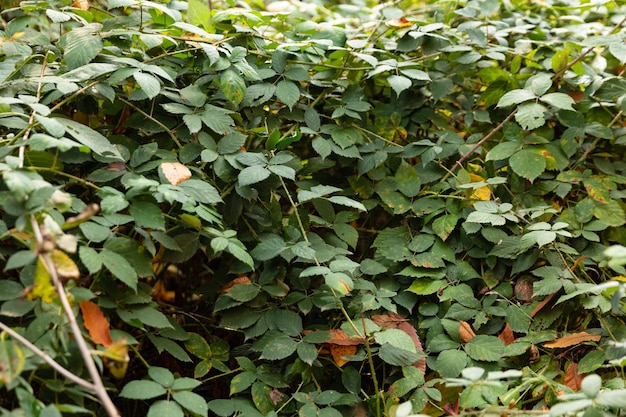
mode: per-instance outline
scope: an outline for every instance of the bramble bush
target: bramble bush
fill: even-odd
[[[0,265],[0,408],[3,416],[51,417],[69,414],[282,417],[493,415],[622,415],[625,408],[626,327],[624,323],[626,154],[625,6],[620,1],[496,0],[438,1],[258,1],[30,0],[9,2],[0,15]]]

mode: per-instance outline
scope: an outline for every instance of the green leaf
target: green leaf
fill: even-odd
[[[258,286],[250,284],[238,284],[229,289],[227,294],[232,298],[240,302],[245,302],[253,300],[259,293],[260,289]]]
[[[312,363],[317,359],[318,355],[318,351],[317,347],[313,344],[302,342],[298,344],[297,351],[298,357],[304,362],[310,366],[314,364]]]
[[[612,199],[604,204],[600,203],[596,203],[593,214],[597,219],[602,221],[613,227],[618,227],[626,224],[626,215],[623,210],[618,201]]]
[[[544,156],[538,152],[522,149],[509,158],[509,163],[514,172],[520,176],[527,179],[532,182],[540,175],[543,173],[546,167],[546,160]]]
[[[211,204],[221,203],[223,201],[217,189],[212,185],[206,181],[192,178],[181,183],[177,186],[196,202],[200,203]]]
[[[204,110],[201,114],[201,118],[205,125],[218,134],[225,135],[232,132],[234,124],[234,120],[229,115],[230,111],[211,105],[206,105]]]
[[[541,96],[545,94],[549,90],[553,83],[551,76],[546,73],[541,73],[534,75],[527,80],[525,87],[529,89],[537,96]]]
[[[375,333],[374,337],[377,343],[381,345],[387,343],[398,348],[406,350],[412,352],[417,352],[415,345],[413,341],[409,335],[405,332],[401,330],[397,329],[387,329],[380,332]]]
[[[544,95],[539,98],[542,102],[549,104],[559,109],[570,110],[574,110],[572,106],[576,103],[569,95],[562,93],[549,93]]]
[[[103,241],[112,236],[112,232],[109,228],[93,222],[88,222],[78,225],[85,238],[91,241],[98,243]]]
[[[261,356],[262,359],[273,360],[279,360],[284,359],[293,354],[297,350],[298,343],[290,337],[286,335],[279,335],[279,336],[271,338],[265,346],[262,351]]]
[[[107,249],[103,249],[100,253],[101,260],[105,268],[121,281],[135,291],[137,287],[138,276],[135,270],[127,260],[122,255]]]
[[[500,99],[496,107],[506,107],[517,104],[523,103],[523,102],[536,99],[536,95],[530,91],[523,89],[515,89],[504,94]]]
[[[522,128],[527,130],[531,130],[536,129],[544,125],[546,120],[545,118],[545,114],[547,111],[546,107],[538,103],[526,103],[519,106],[515,118]]]
[[[436,371],[444,378],[456,378],[468,364],[468,358],[466,353],[461,350],[445,350],[440,352],[436,359],[435,366]]]
[[[238,74],[232,70],[225,70],[220,77],[220,86],[226,98],[227,99],[234,104],[237,105],[242,101],[246,93],[246,85],[244,79]]]
[[[281,80],[276,86],[276,91],[275,93],[278,100],[285,104],[291,109],[300,98],[300,91],[297,85],[293,81]]]
[[[243,186],[247,185],[251,185],[262,181],[268,178],[271,174],[270,170],[264,166],[258,165],[246,167],[239,173],[238,178],[239,184]]]
[[[64,52],[64,58],[70,70],[74,69],[86,64],[92,60],[99,54],[103,47],[102,39],[98,33],[102,30],[102,25],[98,23],[90,23],[82,27],[74,28],[65,35],[66,46]]]
[[[517,152],[521,144],[518,142],[504,142],[498,144],[487,153],[486,158],[487,161],[496,160],[502,160],[508,158]]]
[[[133,380],[125,385],[119,395],[124,398],[143,400],[159,397],[160,396],[166,394],[166,389],[161,385],[153,381],[147,380]]]
[[[335,291],[342,295],[349,293],[354,287],[354,283],[352,279],[347,275],[343,273],[339,272],[332,272],[324,276],[325,283],[331,288]]]
[[[165,219],[161,210],[157,204],[151,201],[139,200],[131,203],[129,210],[137,226],[143,228],[159,230],[165,230]]]
[[[150,99],[154,98],[160,93],[161,85],[159,80],[154,76],[150,74],[138,71],[133,74],[133,77],[145,95]]]
[[[258,410],[265,415],[274,409],[274,405],[269,395],[272,389],[266,384],[262,382],[257,381],[252,384],[251,393],[253,402]]]
[[[70,119],[58,118],[59,123],[62,124],[66,131],[68,133],[76,140],[97,154],[114,158],[120,161],[124,160],[116,147],[110,143],[108,139],[96,131],[87,126]]]
[[[156,366],[151,366],[148,371],[149,376],[156,382],[167,388],[172,386],[175,380],[174,376],[172,372],[165,368],[160,367]]]
[[[332,196],[328,198],[330,202],[341,205],[357,209],[363,211],[368,211],[367,210],[363,204],[347,197],[341,196]]]
[[[232,378],[230,385],[230,395],[232,395],[243,391],[250,387],[257,379],[257,375],[256,372],[246,371],[239,374]]]
[[[208,417],[208,409],[207,402],[204,398],[199,395],[192,392],[186,391],[180,391],[172,393],[172,399],[185,409],[197,415],[204,417]],[[162,414],[161,417],[165,416],[170,414]]]
[[[90,274],[94,274],[99,272],[102,267],[103,261],[99,254],[93,249],[87,246],[81,246],[79,249],[79,256],[81,261],[85,266],[88,270]]]
[[[391,88],[393,89],[397,96],[398,96],[404,91],[412,87],[412,83],[411,79],[404,76],[398,75],[390,75],[387,79]]]
[[[435,233],[444,241],[449,237],[450,233],[454,230],[459,219],[456,214],[451,213],[439,217],[434,220],[432,224],[432,228]]]
[[[226,249],[226,251],[230,253],[237,259],[252,268],[254,267],[254,262],[252,258],[246,250],[242,243],[238,241],[234,242],[231,238]]]
[[[414,166],[410,165],[406,161],[402,161],[396,172],[394,177],[398,190],[406,196],[409,197],[416,197],[421,189],[421,187],[419,176]]]
[[[6,386],[12,384],[17,377],[22,373],[25,363],[25,355],[21,348],[17,343],[10,339],[2,338],[0,341],[0,362],[3,366],[0,370],[0,383]]]
[[[184,417],[184,413],[180,406],[176,402],[167,400],[161,400],[152,404],[148,410],[147,417],[161,417],[165,416],[172,417]]]
[[[500,360],[504,353],[505,345],[498,337],[485,335],[477,335],[470,340],[466,345],[465,348],[469,357],[475,360],[493,362]]]

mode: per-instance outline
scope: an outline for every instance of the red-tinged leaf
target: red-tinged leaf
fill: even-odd
[[[343,330],[339,329],[332,329],[327,331],[332,334],[332,338],[327,341],[328,344],[333,345],[350,346],[354,346],[359,345],[364,343],[364,339],[357,337],[349,337]]]
[[[241,276],[234,279],[226,285],[219,290],[218,293],[226,293],[230,291],[233,286],[237,285],[244,284],[252,284],[251,280],[246,276]]]
[[[111,336],[109,323],[106,319],[102,311],[98,305],[90,301],[81,301],[79,304],[83,317],[85,327],[89,331],[89,335],[95,343],[107,347],[111,346],[113,343]]]

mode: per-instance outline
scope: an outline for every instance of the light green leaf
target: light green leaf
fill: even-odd
[[[562,93],[549,93],[544,95],[539,98],[542,102],[549,104],[559,109],[570,110],[574,110],[572,106],[576,103],[569,95]]]
[[[261,165],[257,165],[244,168],[239,174],[238,177],[239,184],[243,186],[248,185],[254,184],[262,181],[268,178],[271,173],[269,169]]]
[[[206,105],[205,110],[201,113],[201,117],[206,126],[208,127],[216,133],[221,135],[225,135],[233,131],[234,121],[229,115],[230,111],[211,105]]]
[[[161,367],[155,366],[151,366],[148,371],[149,376],[156,382],[160,384],[165,387],[171,387],[175,379],[173,373],[168,369]]]
[[[395,91],[396,95],[398,96],[404,91],[408,89],[413,85],[411,79],[404,76],[398,75],[390,75],[387,79],[391,88]]]
[[[159,93],[161,88],[160,81],[154,76],[150,74],[139,71],[136,71],[133,75],[133,77],[142,90],[149,99],[156,97]]]
[[[64,53],[64,58],[70,70],[79,67],[88,63],[99,54],[103,47],[102,39],[98,33],[102,30],[102,25],[98,23],[91,23],[82,27],[74,28],[65,35],[66,39],[66,45]]]
[[[353,208],[363,211],[367,211],[367,210],[363,204],[347,197],[341,196],[332,196],[328,198],[329,201],[336,204],[342,205]]]
[[[324,276],[325,282],[332,289],[342,295],[349,293],[354,287],[354,283],[352,279],[347,275],[343,273],[339,272],[332,272]]]
[[[609,52],[617,59],[623,64],[626,63],[626,45],[625,45],[623,40],[620,40],[620,41],[609,44]]]
[[[517,152],[521,145],[519,142],[504,142],[498,144],[487,153],[486,158],[487,161],[496,160],[501,160],[506,159],[513,155],[516,151]]]
[[[536,99],[536,95],[530,91],[523,89],[515,89],[504,94],[500,99],[496,107],[506,107],[517,104],[527,101]]]
[[[543,173],[546,167],[546,160],[544,156],[538,152],[530,150],[522,149],[509,158],[509,163],[514,172],[520,176],[533,182],[537,177]]]
[[[409,69],[402,69],[400,70],[401,74],[402,74],[412,79],[422,81],[431,81],[431,79],[429,75],[425,72],[420,70],[414,69]]]
[[[290,109],[293,107],[300,97],[300,91],[297,85],[293,81],[281,80],[276,86],[276,97],[283,103],[287,105]]]
[[[417,352],[415,344],[409,335],[405,332],[401,330],[397,329],[387,329],[380,332],[375,333],[374,337],[377,343],[381,345],[387,343],[398,348],[406,350],[412,352]]]
[[[539,128],[545,124],[545,112],[547,111],[546,107],[538,103],[526,103],[519,106],[515,118],[522,128],[527,130],[531,130]]]
[[[102,259],[98,253],[93,249],[87,246],[81,246],[79,249],[79,255],[80,259],[83,264],[88,270],[90,274],[94,274],[98,272],[102,267]]]
[[[545,94],[549,89],[553,83],[551,76],[545,73],[541,73],[533,76],[528,79],[526,83],[525,87],[531,91],[537,96],[541,96]]]
[[[287,179],[294,180],[295,178],[295,170],[292,168],[288,166],[284,165],[270,165],[266,168],[274,174]]]
[[[432,228],[435,233],[444,241],[449,237],[450,233],[454,230],[459,219],[457,215],[453,213],[451,213],[439,217],[434,220],[432,224]]]
[[[89,240],[97,243],[101,242],[105,240],[112,235],[111,230],[107,227],[101,225],[94,222],[87,222],[79,225],[79,227],[84,236]]]

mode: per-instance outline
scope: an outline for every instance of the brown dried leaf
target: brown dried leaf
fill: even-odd
[[[515,341],[515,337],[511,328],[509,324],[507,323],[505,327],[502,331],[498,337],[499,339],[503,341],[505,345],[509,345]]]
[[[161,168],[164,175],[167,180],[173,185],[178,185],[184,181],[188,180],[192,175],[190,170],[184,165],[178,162],[166,162],[161,164]]]
[[[514,288],[514,292],[517,299],[523,302],[527,302],[532,300],[533,296],[533,285],[531,281],[527,279],[522,279],[517,281]]]
[[[84,11],[88,11],[90,7],[89,1],[87,0],[72,0],[72,7],[74,7]]]
[[[371,317],[372,321],[378,325],[386,329],[391,329],[398,328],[399,324],[405,322],[409,320],[396,313],[390,313],[383,315],[375,315]]]
[[[597,334],[590,334],[586,332],[577,333],[562,337],[553,341],[549,342],[543,344],[543,347],[550,348],[564,348],[577,345],[586,342],[592,341],[596,342],[601,339],[601,335]]]
[[[578,364],[572,361],[567,368],[565,373],[564,380],[565,385],[572,389],[574,391],[579,391],[581,387],[581,383],[584,376],[578,373]]]
[[[344,345],[330,344],[330,350],[331,354],[336,364],[341,367],[349,361],[343,358],[343,356],[354,355],[358,348],[354,345]]]
[[[107,347],[111,346],[113,343],[111,336],[109,323],[106,319],[102,311],[98,305],[90,301],[81,301],[79,304],[83,317],[85,327],[89,332],[90,336],[95,343]]]
[[[416,347],[419,352],[423,352],[423,348],[415,327],[407,321],[402,322],[398,325],[398,329],[404,332],[411,337]],[[426,358],[421,358],[412,365],[417,368],[425,375],[426,369]]]
[[[462,340],[467,343],[475,337],[476,335],[471,327],[468,323],[464,321],[460,321],[459,324],[459,333]]]
[[[551,301],[555,294],[556,293],[553,293],[548,296],[534,308],[532,312],[530,313],[530,317],[532,318],[547,304]]]
[[[232,287],[236,285],[245,284],[252,284],[251,280],[246,276],[241,276],[234,279],[226,285],[219,290],[218,293],[220,293],[229,292]]]
[[[330,344],[332,349],[332,345],[349,346],[356,346],[364,343],[364,339],[357,337],[349,337],[343,330],[339,329],[332,329],[327,331],[333,335],[326,343]]]

